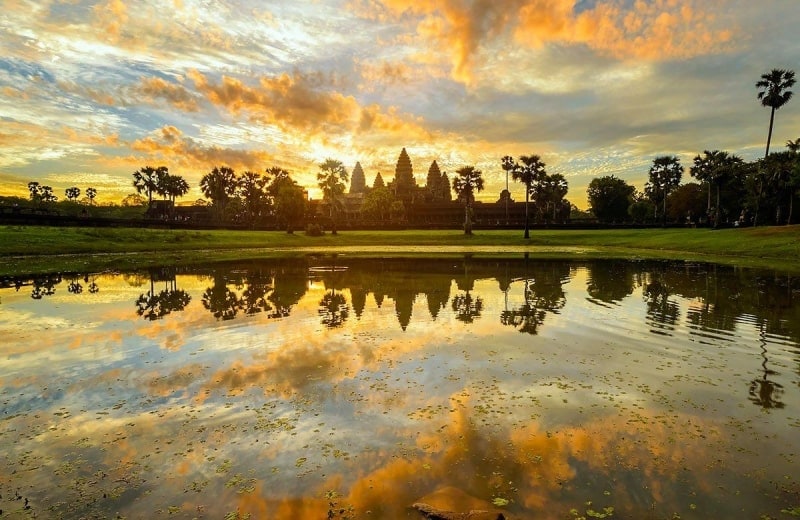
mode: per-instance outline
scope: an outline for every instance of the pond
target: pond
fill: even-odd
[[[0,279],[0,469],[0,506],[4,518],[422,518],[412,505],[439,511],[487,510],[511,518],[787,518],[800,512],[800,278],[776,272],[681,262],[536,260],[517,258],[478,257],[418,258],[298,257],[121,273],[79,273]]]

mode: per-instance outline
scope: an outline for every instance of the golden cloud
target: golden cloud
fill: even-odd
[[[238,150],[213,146],[202,146],[189,137],[184,136],[181,130],[171,125],[166,125],[147,136],[133,142],[130,147],[135,151],[145,154],[145,160],[160,161],[170,165],[175,165],[195,169],[209,169],[215,165],[226,165],[236,169],[260,169],[274,161],[272,155],[266,152],[255,150]],[[133,163],[141,163],[143,158],[133,158]]]
[[[197,98],[185,88],[179,84],[170,83],[160,78],[153,77],[149,78],[142,78],[136,90],[140,94],[144,95],[149,103],[155,103],[157,99],[162,99],[173,107],[186,112],[194,112],[198,111]]]
[[[348,6],[360,16],[381,21],[417,19],[416,35],[433,43],[428,47],[434,50],[418,54],[414,58],[423,63],[441,62],[438,57],[442,49],[449,49],[452,79],[467,84],[474,82],[474,71],[477,67],[481,49],[506,36],[510,32],[518,43],[538,49],[547,44],[585,45],[599,54],[617,59],[635,59],[658,60],[689,57],[723,51],[730,45],[733,32],[729,29],[720,29],[714,14],[715,7],[708,2],[664,0],[637,0],[631,7],[621,0],[601,0],[593,8],[577,12],[577,0],[511,0],[503,2],[456,0],[384,0],[378,1],[353,1]],[[407,44],[413,44],[413,38],[407,38]]]
[[[710,3],[686,2],[677,2],[673,0],[636,1],[630,8],[626,8],[623,2],[616,0],[599,3],[592,9],[575,14],[575,0],[537,0],[522,7],[519,14],[520,20],[515,32],[516,40],[536,48],[550,42],[583,44],[601,54],[617,59],[634,59],[657,60],[691,57],[723,51],[728,47],[732,38],[731,29],[716,29],[714,15]]]
[[[346,135],[372,133],[381,133],[427,140],[432,136],[422,125],[423,120],[399,114],[395,108],[384,109],[377,105],[361,106],[355,98],[330,89],[336,81],[321,74],[305,74],[297,73],[261,78],[258,86],[250,86],[235,78],[223,76],[218,84],[212,83],[201,72],[193,71],[188,75],[194,82],[196,88],[210,103],[224,108],[233,115],[247,114],[252,121],[275,126],[288,133],[312,135],[323,139],[331,134]]]

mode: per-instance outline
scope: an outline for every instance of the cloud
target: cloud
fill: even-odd
[[[424,128],[424,120],[400,113],[396,108],[391,107],[387,109],[377,104],[362,105],[352,96],[346,95],[334,89],[339,81],[335,78],[321,73],[285,73],[275,76],[261,77],[257,86],[248,85],[236,78],[224,76],[215,84],[198,71],[193,71],[188,75],[194,82],[196,89],[213,105],[223,108],[234,117],[246,115],[251,121],[276,126],[289,133],[298,133],[325,141],[332,136],[355,136],[377,134],[383,139],[404,137],[413,139],[430,140],[433,134]]]
[[[148,136],[134,141],[131,145],[132,150],[144,154],[144,158],[136,160],[155,160],[190,168],[209,169],[215,165],[225,165],[237,169],[261,169],[264,165],[274,162],[272,156],[266,152],[255,150],[241,150],[211,146],[202,146],[189,137],[184,136],[183,132],[174,126],[166,125],[161,128],[152,132]]]
[[[167,104],[184,112],[197,112],[199,109],[196,96],[191,93],[182,85],[168,82],[161,78],[151,77],[149,78],[142,78],[140,83],[135,90],[138,93],[144,96],[146,101],[153,103],[158,99],[163,99]]]
[[[679,58],[687,58],[729,50],[732,44],[732,30],[716,28],[713,5],[709,2],[662,0],[637,0],[630,6],[619,0],[600,1],[592,8],[576,14],[574,0],[536,0],[523,6],[519,13],[520,21],[515,31],[516,40],[536,48],[549,43],[584,44],[600,54],[623,60],[630,59],[660,60]]]
[[[428,63],[441,62],[442,50],[448,52],[452,79],[468,85],[475,84],[475,72],[491,61],[488,57],[491,52],[499,52],[516,43],[538,50],[546,45],[585,45],[599,55],[621,60],[635,59],[660,60],[691,57],[722,52],[732,48],[734,30],[718,28],[716,9],[707,2],[663,0],[637,0],[631,4],[622,0],[597,1],[592,8],[580,10],[578,0],[509,0],[501,3],[488,0],[385,0],[353,2],[348,6],[360,16],[383,21],[412,19],[416,21],[416,37],[429,41],[428,51],[416,54],[419,60]]]

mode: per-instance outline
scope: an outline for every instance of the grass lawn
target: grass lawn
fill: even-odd
[[[573,258],[603,257],[658,258],[699,260],[800,270],[800,226],[768,227],[718,230],[700,229],[544,230],[532,230],[530,240],[523,239],[521,231],[477,231],[470,238],[457,230],[363,231],[344,231],[335,236],[309,237],[301,232],[291,235],[281,232],[239,231],[198,231],[125,228],[76,228],[0,226],[0,274],[15,274],[48,270],[88,270],[246,258],[280,254],[336,253],[381,255],[461,253],[492,254],[527,252],[534,256]]]

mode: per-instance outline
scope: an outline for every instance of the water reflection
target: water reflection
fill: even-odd
[[[556,262],[517,258],[340,258],[291,258],[113,274],[76,273],[0,280],[0,331],[7,340],[0,372],[0,465],[14,471],[0,478],[0,509],[17,516],[60,517],[182,517],[325,518],[342,510],[356,518],[416,518],[412,503],[463,512],[474,509],[501,511],[509,518],[567,518],[609,513],[622,518],[774,517],[800,504],[800,486],[795,476],[800,379],[800,280],[778,273],[701,264],[657,262]]]

